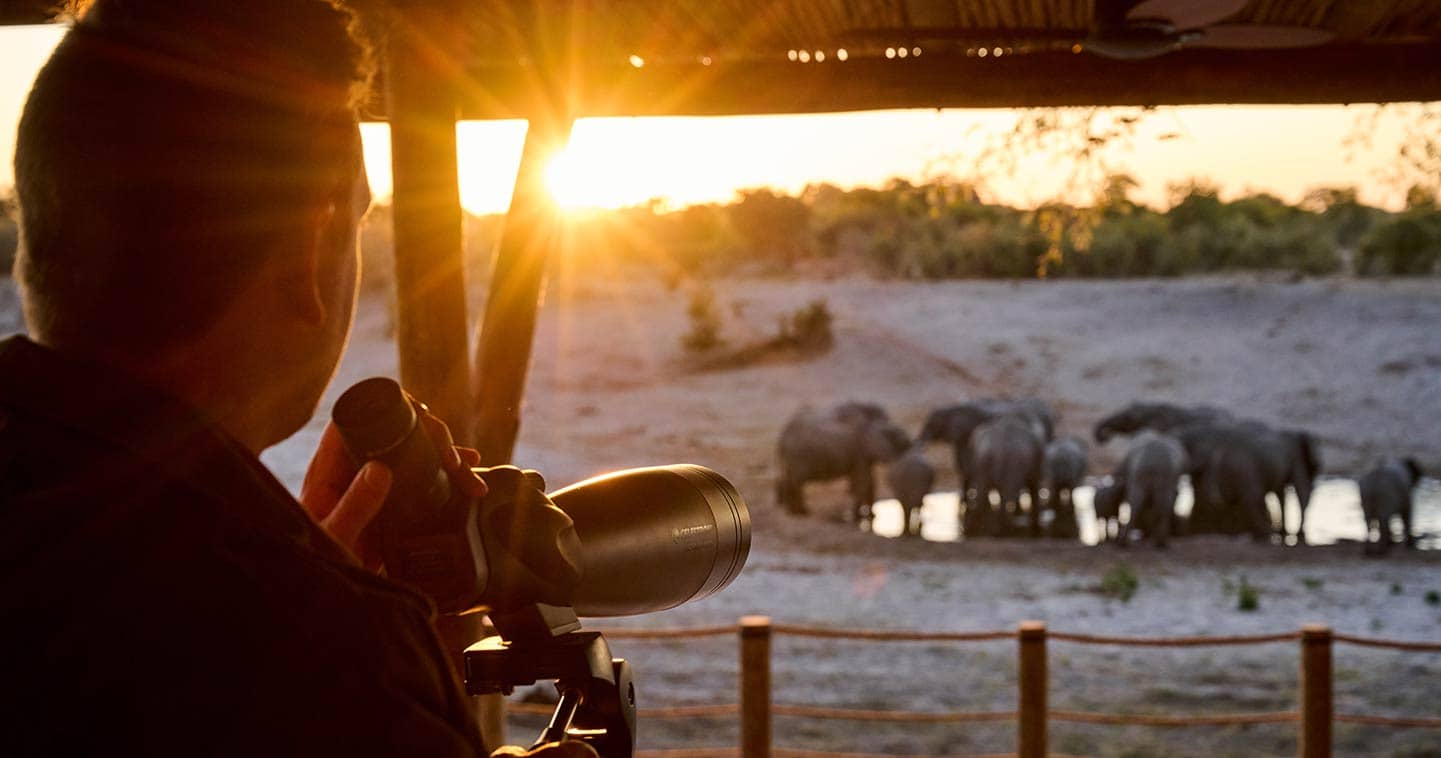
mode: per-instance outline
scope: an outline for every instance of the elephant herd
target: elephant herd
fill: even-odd
[[[848,477],[852,502],[849,516],[859,523],[875,500],[874,465],[887,462],[887,484],[904,509],[906,535],[919,531],[920,500],[934,487],[936,472],[924,453],[929,444],[949,444],[962,501],[961,530],[965,535],[1078,538],[1079,532],[1071,491],[1082,483],[1088,469],[1089,443],[1076,436],[1055,436],[1056,417],[1045,402],[1031,398],[1018,400],[984,399],[934,409],[914,440],[877,405],[851,402],[823,411],[804,409],[788,421],[779,436],[777,502],[790,513],[805,514],[804,483]],[[1305,430],[1278,428],[1213,407],[1136,402],[1100,420],[1092,431],[1098,444],[1123,436],[1131,438],[1121,463],[1096,488],[1093,504],[1101,539],[1126,546],[1138,531],[1160,548],[1178,534],[1248,534],[1258,542],[1269,542],[1275,533],[1305,543],[1305,512],[1323,464],[1317,439]],[[1382,552],[1392,544],[1391,519],[1401,518],[1407,546],[1413,546],[1411,493],[1422,473],[1414,459],[1385,458],[1358,481],[1368,532],[1367,553]],[[1296,494],[1300,516],[1293,529],[1282,506],[1277,525],[1266,502],[1269,494],[1284,504],[1288,489]],[[1189,477],[1195,501],[1185,525],[1177,524],[1175,505],[1182,476]]]

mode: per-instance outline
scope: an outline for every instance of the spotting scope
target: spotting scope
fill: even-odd
[[[391,379],[376,377],[351,386],[338,400],[331,415],[352,458],[359,464],[372,459],[385,463],[393,473],[392,489],[366,536],[378,543],[388,577],[423,590],[444,613],[501,612],[538,603],[573,608],[577,616],[622,616],[655,612],[708,596],[728,585],[740,573],[750,549],[750,521],[747,507],[734,486],[714,471],[690,463],[625,470],[592,478],[545,495],[545,482],[538,473],[506,466],[477,470],[490,490],[479,502],[453,488],[422,418],[426,410]]]

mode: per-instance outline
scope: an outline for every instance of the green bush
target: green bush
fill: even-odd
[[[1374,276],[1401,275],[1420,275],[1434,273],[1441,258],[1441,218],[1434,210],[1412,209],[1373,226],[1362,241],[1357,262],[1358,274]]]
[[[1240,579],[1237,589],[1237,607],[1239,611],[1246,612],[1251,612],[1259,609],[1260,597],[1260,590],[1256,587],[1248,582],[1247,578],[1243,575]]]
[[[778,342],[795,346],[801,349],[821,351],[828,350],[835,344],[832,329],[833,317],[829,309],[827,300],[822,297],[791,313],[781,317],[777,337]]]
[[[687,308],[687,314],[690,321],[690,330],[681,336],[681,345],[688,353],[703,353],[716,349],[724,345],[724,341],[720,336],[721,323],[714,304],[714,296],[709,287],[700,287],[693,292]]]
[[[1132,569],[1126,564],[1120,563],[1109,568],[1102,577],[1100,587],[1101,594],[1127,602],[1133,597],[1139,586],[1138,578]]]

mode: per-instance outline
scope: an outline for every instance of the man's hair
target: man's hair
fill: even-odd
[[[95,0],[80,16],[36,78],[20,122],[15,159],[16,188],[21,212],[21,251],[17,268],[31,330],[54,344],[86,350],[123,350],[147,353],[183,343],[212,325],[273,254],[300,235],[323,203],[334,202],[347,213],[358,152],[354,139],[357,110],[368,86],[373,64],[355,16],[333,0]]]

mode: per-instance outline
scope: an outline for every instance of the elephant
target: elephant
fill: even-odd
[[[1402,521],[1405,547],[1414,550],[1416,542],[1412,527],[1412,491],[1420,481],[1423,470],[1414,458],[1385,457],[1358,480],[1362,509],[1367,529],[1363,551],[1365,555],[1379,555],[1388,553],[1393,543],[1392,518],[1398,515]],[[1370,536],[1373,527],[1377,534],[1377,542],[1373,543]]]
[[[979,405],[992,413],[994,418],[1004,415],[1015,415],[1025,418],[1030,422],[1043,443],[1048,443],[1053,439],[1056,419],[1049,405],[1038,398],[1029,397],[1016,400],[990,399],[978,401]]]
[[[1076,538],[1079,534],[1072,497],[1072,490],[1081,484],[1086,472],[1089,447],[1083,439],[1075,436],[1065,436],[1052,441],[1044,448],[1044,479],[1048,492],[1048,504],[1055,516],[1051,529],[1053,537]]]
[[[1157,548],[1165,548],[1170,536],[1180,477],[1190,469],[1188,456],[1180,441],[1171,435],[1145,430],[1135,437],[1117,473],[1116,482],[1121,489],[1120,498],[1130,504],[1130,517],[1118,526],[1117,543],[1124,548],[1129,544],[1131,527],[1142,524]]]
[[[918,442],[925,444],[936,442],[946,442],[952,444],[954,465],[957,478],[957,488],[963,500],[968,489],[967,472],[969,460],[969,440],[975,429],[994,418],[994,414],[976,403],[967,403],[937,409],[931,412],[926,419],[918,436]]]
[[[1213,497],[1213,489],[1209,484],[1207,468],[1211,463],[1216,452],[1225,446],[1241,444],[1240,439],[1249,435],[1262,435],[1269,432],[1269,426],[1253,421],[1238,421],[1229,418],[1193,422],[1173,429],[1170,433],[1178,439],[1186,450],[1190,463],[1189,473],[1193,495],[1193,504],[1186,531],[1191,534],[1225,533],[1236,534],[1246,531],[1246,519],[1233,508]]]
[[[1015,401],[994,399],[986,399],[939,408],[931,412],[926,419],[918,436],[920,443],[947,442],[953,446],[953,459],[958,482],[958,490],[964,500],[968,490],[969,445],[972,434],[980,426],[1003,415],[1017,415],[1027,420],[1041,440],[1050,441],[1054,427],[1054,417],[1048,406],[1040,399],[1027,398]]]
[[[911,445],[908,433],[890,420],[884,409],[872,404],[850,402],[825,410],[803,408],[790,418],[781,431],[777,448],[780,473],[777,482],[777,502],[791,514],[802,515],[807,513],[803,488],[806,483],[849,477],[852,503],[851,516],[859,523],[875,500],[874,465],[878,462],[889,462],[905,452]]]
[[[1159,432],[1169,432],[1180,427],[1200,423],[1226,422],[1234,418],[1229,411],[1211,406],[1193,406],[1189,407],[1162,403],[1133,403],[1106,417],[1096,424],[1093,430],[1094,439],[1099,443],[1106,443],[1112,436],[1132,434],[1147,429]]]
[[[924,496],[932,491],[935,478],[935,468],[925,456],[923,445],[918,444],[890,463],[886,470],[887,483],[892,493],[902,506],[903,522],[902,535],[919,534],[921,526],[920,513]]]
[[[1124,500],[1124,488],[1121,482],[1113,477],[1108,477],[1106,481],[1096,486],[1093,496],[1093,510],[1097,525],[1099,542],[1105,542],[1112,538],[1112,526],[1119,535],[1120,526],[1119,522],[1120,506]]]
[[[971,435],[969,467],[975,490],[967,495],[964,530],[967,535],[976,535],[986,531],[997,537],[1010,533],[1014,522],[1014,515],[1020,511],[1020,494],[1024,489],[1030,496],[1029,524],[1031,536],[1039,536],[1041,503],[1039,493],[1043,464],[1043,444],[1029,418],[1016,415],[1005,415],[979,426]],[[990,494],[994,490],[1000,495],[999,512],[991,508]]]
[[[1240,518],[1257,541],[1268,540],[1273,528],[1266,502],[1267,493],[1277,494],[1281,507],[1279,533],[1284,538],[1288,533],[1285,510],[1285,492],[1288,485],[1295,490],[1300,508],[1300,517],[1294,533],[1299,543],[1305,544],[1305,516],[1316,476],[1320,474],[1323,465],[1318,444],[1313,436],[1302,430],[1274,430],[1256,421],[1220,426],[1203,473],[1204,500],[1209,504],[1230,508],[1230,513]]]

